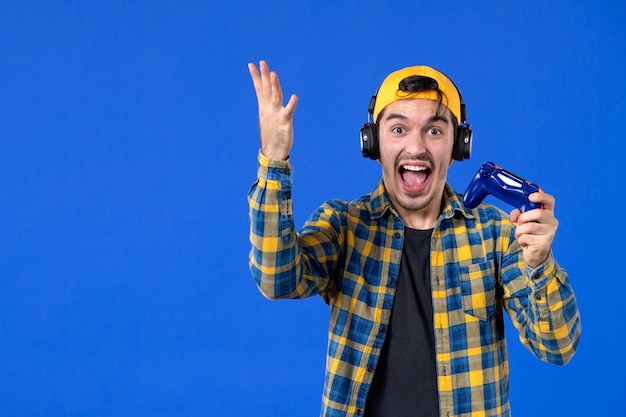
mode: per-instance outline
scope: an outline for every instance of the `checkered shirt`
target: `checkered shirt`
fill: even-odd
[[[446,185],[442,212],[434,229],[431,241],[431,278],[440,415],[446,417],[509,416],[508,363],[505,336],[504,311],[508,314],[523,344],[538,358],[549,363],[566,364],[573,356],[580,337],[580,318],[576,300],[567,275],[551,255],[545,263],[533,270],[525,265],[520,248],[514,236],[515,226],[504,212],[493,206],[484,204],[471,211],[464,207],[457,193]],[[382,181],[371,193],[352,202],[333,200],[326,202],[312,215],[299,232],[295,229],[291,202],[292,168],[289,162],[270,160],[259,152],[258,178],[248,194],[250,217],[250,269],[262,294],[271,299],[298,298],[320,295],[330,306],[330,327],[321,415],[327,417],[363,415],[368,392],[385,338],[398,278],[404,235],[403,223],[388,199]]]

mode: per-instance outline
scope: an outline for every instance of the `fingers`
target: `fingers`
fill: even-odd
[[[511,220],[517,223],[517,227],[515,232],[515,236],[518,242],[523,249],[524,259],[529,266],[535,267],[543,263],[548,256],[558,227],[558,221],[554,215],[555,200],[553,196],[542,192],[530,194],[529,201],[542,204],[542,208],[531,210],[520,214],[518,210],[511,211]]]
[[[516,208],[517,209],[512,210],[510,214],[510,218],[512,222],[517,223],[518,221],[519,215],[520,217],[521,212],[520,210]]]
[[[260,109],[270,108],[283,113],[286,117],[290,118],[293,114],[297,105],[298,99],[296,95],[292,94],[289,100],[282,111],[283,105],[283,93],[279,78],[277,73],[269,70],[269,67],[266,61],[261,60],[258,67],[253,63],[248,63],[249,72],[252,79]]]
[[[521,213],[517,213],[511,212],[511,219],[515,222],[522,224],[530,222],[537,222],[541,223],[546,221],[550,222],[551,218],[554,218],[555,198],[551,195],[541,191],[529,195],[529,201],[535,203],[541,204],[541,209],[536,209]]]
[[[282,106],[283,98],[282,88],[281,88],[277,73],[274,72],[269,73],[270,85],[270,92],[269,92],[271,100],[273,104]]]
[[[539,223],[528,223],[516,229],[516,238],[523,251],[524,262],[531,267],[534,268],[542,264],[549,256],[555,235],[556,229]]]
[[[286,115],[291,118],[292,117],[297,105],[298,101],[298,97],[294,94],[292,94],[288,102],[285,107]]]
[[[258,69],[257,68],[253,63],[249,63],[248,66],[249,72],[251,76],[253,82],[254,88],[258,99],[261,89],[262,81],[261,76]]]
[[[263,61],[261,61],[258,69],[252,62],[248,64],[249,71],[252,79],[256,95],[259,102],[265,101],[267,96],[271,93],[271,86],[269,80],[269,70],[267,64]]]
[[[283,106],[283,93],[277,73],[269,70],[268,62],[261,60],[258,67],[254,64],[249,62],[248,67],[254,86],[257,98],[259,114],[259,122],[261,145],[261,151],[271,159],[284,160],[288,157],[293,141],[293,114],[299,100],[295,94],[291,95],[287,104]]]
[[[283,95],[282,90],[277,73],[269,70],[269,67],[266,61],[261,60],[258,69],[253,63],[249,63],[248,67],[253,83],[259,104],[281,105],[282,107]]]
[[[529,195],[529,201],[542,204],[542,208],[550,211],[554,211],[555,201],[555,197],[542,191],[538,191],[540,192],[533,193]]]

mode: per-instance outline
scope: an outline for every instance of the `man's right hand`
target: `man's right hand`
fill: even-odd
[[[261,152],[270,159],[279,160],[287,160],[293,143],[293,116],[298,100],[296,95],[292,94],[287,104],[283,107],[283,93],[276,72],[270,72],[267,63],[262,60],[258,68],[252,63],[247,64],[253,82],[257,98],[259,115],[259,123],[261,146]]]

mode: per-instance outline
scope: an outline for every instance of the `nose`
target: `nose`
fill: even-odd
[[[410,134],[406,136],[406,142],[405,151],[410,154],[415,155],[419,155],[425,152],[426,148],[425,143],[425,139],[422,133],[416,130]]]

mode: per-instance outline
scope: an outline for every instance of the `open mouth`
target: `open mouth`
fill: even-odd
[[[404,165],[400,165],[399,172],[404,188],[408,191],[416,192],[421,191],[424,187],[431,173],[431,169],[427,167],[423,166],[411,165],[406,164]]]

